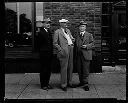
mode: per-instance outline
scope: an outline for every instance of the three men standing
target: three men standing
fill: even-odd
[[[53,41],[53,45],[55,46],[57,54],[57,56],[60,62],[61,69],[60,73],[61,71],[61,86],[62,90],[66,91],[67,90],[67,86],[72,87],[72,79],[73,63],[73,44],[74,40],[73,36],[72,36],[70,31],[67,27],[67,24],[69,21],[65,19],[61,19],[60,21],[59,19],[60,27],[60,28],[56,30],[54,36]]]
[[[75,41],[76,45],[77,61],[77,66],[79,78],[80,83],[77,85],[78,87],[82,86],[85,91],[88,91],[89,90],[88,83],[89,70],[90,66],[90,60],[92,60],[92,49],[94,46],[94,42],[92,34],[91,34],[86,31],[86,27],[87,23],[83,21],[81,21],[79,26],[79,30],[76,35],[76,43]]]
[[[79,79],[80,83],[77,85],[78,87],[82,86],[84,89],[88,91],[89,89],[88,84],[88,80],[90,64],[90,60],[92,60],[92,49],[94,46],[94,42],[92,34],[91,34],[86,31],[86,25],[88,24],[83,21],[81,21],[79,26],[79,30],[76,35],[76,38],[73,38],[69,29],[68,28],[67,24],[69,21],[65,19],[63,19],[59,20],[60,26],[60,28],[55,31],[53,38],[52,39],[52,34],[49,29],[50,29],[50,20],[48,19],[44,19],[42,28],[40,29],[38,42],[39,42],[39,50],[41,67],[42,67],[40,71],[40,76],[41,88],[45,90],[52,88],[49,84],[50,77],[51,73],[51,68],[53,53],[53,45],[56,51],[55,51],[57,54],[57,56],[60,62],[61,70],[60,69],[61,77],[61,89],[65,91],[67,91],[67,87],[73,87],[72,85],[72,81],[73,63],[73,53],[74,41],[76,44],[77,67],[78,71]]]

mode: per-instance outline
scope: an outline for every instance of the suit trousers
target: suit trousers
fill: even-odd
[[[84,84],[88,83],[88,79],[90,68],[90,60],[85,60],[84,56],[83,56],[82,52],[78,54],[77,57],[77,67],[79,78],[80,83]]]
[[[40,62],[41,66],[40,71],[40,82],[42,87],[47,86],[49,83],[50,78],[51,74],[51,70],[52,58],[52,54],[50,53],[40,53]]]
[[[68,55],[64,58],[59,58],[60,62],[61,69],[60,73],[61,71],[61,87],[66,87],[68,83],[69,84],[72,84],[72,79],[73,65],[73,46],[68,46]]]

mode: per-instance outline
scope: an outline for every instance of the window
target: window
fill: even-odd
[[[6,13],[5,11],[6,19],[6,25],[5,42],[5,47],[8,48],[12,48],[10,49],[16,48],[27,47],[31,47],[32,49],[32,15],[31,2],[6,2],[5,5],[5,9]]]
[[[111,48],[112,34],[112,28],[111,30],[112,26],[111,24],[112,22],[112,3],[108,2],[103,2],[102,5],[102,61],[103,65],[111,65],[112,61],[111,60],[112,55],[111,57]]]

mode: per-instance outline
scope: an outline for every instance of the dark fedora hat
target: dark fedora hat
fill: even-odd
[[[51,23],[51,20],[48,18],[44,18],[46,19],[43,19],[42,23]]]
[[[79,26],[82,25],[86,25],[88,24],[84,21],[80,21]]]

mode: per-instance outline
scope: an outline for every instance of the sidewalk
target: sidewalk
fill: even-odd
[[[103,73],[91,73],[89,77],[89,81],[90,91],[85,91],[81,88],[68,88],[67,92],[62,91],[59,87],[60,85],[60,74],[55,74],[55,73],[51,75],[50,83],[53,87],[53,89],[47,91],[40,89],[40,86],[39,73],[34,73],[16,74],[5,74],[5,98],[10,99],[66,99],[85,98],[115,98],[118,100],[126,100],[126,73],[124,72],[104,72],[103,70]],[[78,84],[79,82],[77,73],[73,73],[73,84]]]

